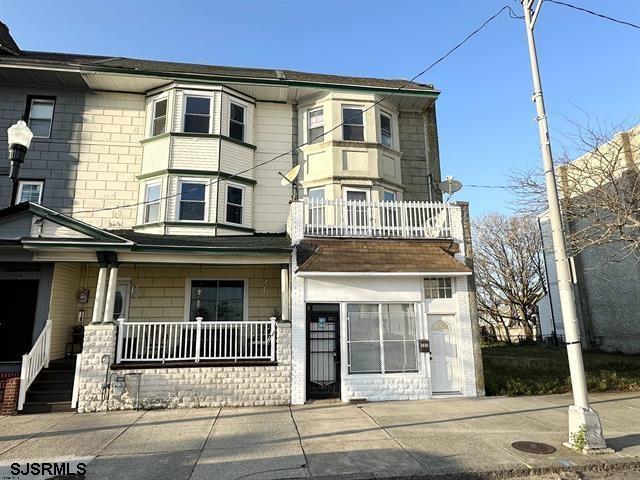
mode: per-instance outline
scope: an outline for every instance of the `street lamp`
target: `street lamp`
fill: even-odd
[[[10,170],[9,177],[13,183],[11,204],[15,203],[15,199],[17,192],[19,174],[19,170],[24,160],[32,139],[33,134],[24,120],[20,120],[16,123],[7,129],[8,138]]]

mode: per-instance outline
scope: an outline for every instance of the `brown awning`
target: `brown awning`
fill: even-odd
[[[468,274],[472,271],[461,262],[455,259],[454,254],[459,251],[457,243],[416,240],[378,240],[356,239],[305,239],[297,248],[298,272],[318,272],[353,273],[357,272],[368,273],[376,272],[383,273],[449,273]]]

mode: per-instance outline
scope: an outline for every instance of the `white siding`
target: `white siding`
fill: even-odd
[[[220,146],[220,139],[216,138],[198,137],[190,137],[178,136],[172,137],[171,150],[171,157],[170,168],[181,169],[212,170],[218,170],[218,154]]]
[[[170,137],[163,137],[143,143],[142,173],[150,173],[160,171],[168,168],[169,155]]]
[[[54,269],[49,314],[52,324],[51,353],[51,359],[56,359],[64,357],[66,345],[71,339],[71,330],[76,321],[77,311],[77,297],[81,267],[80,264],[74,264],[56,263]]]
[[[254,163],[254,150],[248,147],[243,146],[223,139],[220,146],[221,150],[221,157],[220,162],[221,166],[220,170],[226,173],[235,174],[241,172],[240,176],[251,178],[254,178],[254,171],[243,172],[253,167]]]

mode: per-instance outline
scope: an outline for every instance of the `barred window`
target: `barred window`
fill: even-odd
[[[440,278],[425,278],[424,283],[425,299],[433,299],[452,298],[452,292],[453,294],[451,278],[449,277],[444,277]]]
[[[415,309],[413,304],[399,304],[385,303],[383,304],[347,304],[349,373],[389,373],[418,372]]]

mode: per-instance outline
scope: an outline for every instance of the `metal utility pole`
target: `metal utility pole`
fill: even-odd
[[[569,263],[567,256],[554,168],[540,76],[534,34],[534,28],[543,0],[521,0],[523,6],[534,90],[533,97],[537,112],[537,118],[544,168],[544,173],[555,257],[560,301],[565,333],[574,404],[569,407],[569,438],[568,445],[573,446],[575,435],[580,435],[580,431],[584,429],[585,450],[597,450],[607,448],[603,435],[598,413],[590,407],[588,397],[579,331],[573,293]]]

